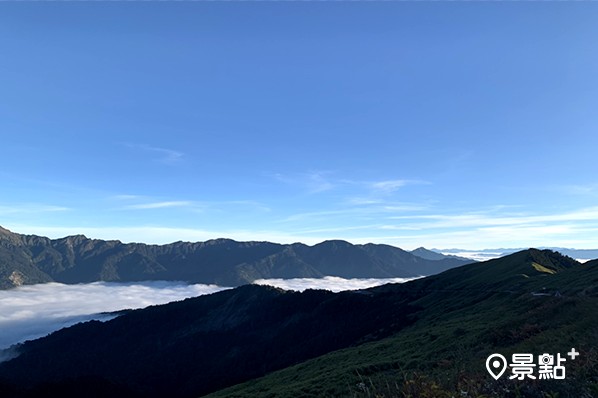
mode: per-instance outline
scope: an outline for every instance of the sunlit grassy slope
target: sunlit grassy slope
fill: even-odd
[[[598,397],[598,260],[582,264],[553,252],[531,249],[485,263],[469,265],[447,271],[439,275],[400,285],[387,285],[374,290],[409,296],[410,304],[422,306],[417,322],[388,338],[334,352],[215,393],[209,397],[450,397],[458,396],[533,397]],[[485,360],[491,353],[500,353],[509,358],[512,353],[553,354],[560,353],[564,356],[574,346],[582,355],[566,363],[567,380],[509,381],[509,371],[497,382],[485,370]]]

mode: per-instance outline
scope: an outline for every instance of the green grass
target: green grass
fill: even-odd
[[[597,374],[595,341],[598,341],[598,321],[594,315],[598,300],[578,298],[561,300],[552,298],[542,304],[533,298],[520,297],[509,304],[503,302],[498,311],[509,311],[509,316],[497,317],[494,305],[489,305],[491,300],[458,313],[451,319],[441,315],[424,319],[395,336],[379,341],[331,353],[313,360],[271,374],[263,378],[224,390],[210,396],[215,397],[277,397],[300,396],[310,397],[341,396],[407,396],[415,394],[416,387],[438,393],[442,390],[447,394],[463,391],[491,396],[509,396],[498,387],[515,389],[517,382],[505,383],[494,382],[486,373],[485,360],[490,353],[499,352],[506,356],[516,352],[545,353],[567,352],[573,346],[587,358],[566,366],[570,376],[567,385],[549,386],[556,392],[560,390],[589,391],[596,382]],[[545,392],[544,385],[529,386],[521,384],[534,389],[536,397]],[[492,302],[500,306],[501,299]]]
[[[545,267],[540,264],[536,263],[537,262],[532,262],[532,265],[534,269],[540,272],[551,274],[555,274],[557,272],[553,270]]]

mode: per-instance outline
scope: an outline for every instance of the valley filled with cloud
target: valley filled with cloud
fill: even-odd
[[[180,282],[153,281],[126,283],[97,282],[86,284],[69,285],[58,283],[52,283],[23,286],[9,290],[0,290],[0,351],[13,345],[28,340],[42,337],[54,331],[82,322],[93,320],[107,321],[118,315],[109,313],[129,309],[137,309],[217,292],[229,288],[212,285],[196,284],[190,285]],[[358,290],[389,283],[402,283],[416,278],[358,279],[347,279],[329,276],[324,278],[263,279],[253,282],[262,285],[268,285],[288,290],[303,291],[307,289],[323,289],[335,292],[347,290]],[[0,352],[0,361],[4,358]]]
[[[227,288],[200,284],[190,285],[174,282],[153,281],[155,282],[118,283],[98,282],[87,284],[68,285],[57,283],[52,283],[23,286],[9,290],[0,290],[0,349],[6,348],[12,345],[26,340],[38,338],[54,331],[84,321],[95,320],[109,320],[115,316],[106,313],[127,309],[136,309],[216,292]]]

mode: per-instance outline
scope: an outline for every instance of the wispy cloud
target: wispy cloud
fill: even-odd
[[[326,171],[309,171],[311,172],[291,174],[276,173],[272,176],[278,181],[290,186],[294,186],[309,194],[314,194],[332,190],[337,186],[328,176],[333,173]]]
[[[598,196],[598,183],[590,183],[586,184],[568,185],[560,187],[559,191],[562,191],[568,194],[583,196],[588,196],[593,197]]]
[[[396,235],[379,234],[378,239],[397,245],[404,245],[408,247],[423,245],[448,248],[453,247],[476,249],[503,247],[559,246],[563,247],[592,248],[596,246],[596,240],[591,238],[598,233],[598,206],[552,214],[510,213],[503,213],[494,209],[472,213],[458,214],[432,214],[395,216],[390,218],[397,224],[391,223],[383,229],[390,231],[397,231]]]
[[[358,199],[358,200],[351,199],[339,204],[337,209],[307,212],[292,214],[279,220],[279,222],[314,221],[316,220],[329,221],[333,218],[344,218],[349,217],[353,219],[361,218],[368,219],[375,217],[382,220],[397,214],[401,214],[419,212],[426,210],[428,206],[424,204],[414,203],[393,202],[381,200],[374,200],[370,201]]]
[[[397,191],[404,187],[411,185],[426,185],[431,183],[426,181],[415,179],[362,180],[346,178],[334,178],[335,173],[331,171],[311,171],[306,173],[290,174],[292,175],[279,173],[273,175],[275,179],[285,184],[299,187],[307,193],[312,194],[325,192],[334,190],[340,194],[346,196],[347,200],[353,200],[357,204],[368,204],[379,203]]]
[[[414,179],[390,179],[392,180],[370,181],[364,181],[359,183],[365,188],[367,197],[373,200],[390,196],[405,187],[413,185],[429,185],[430,183],[426,181]]]
[[[214,205],[219,204],[224,207],[228,207],[232,206],[237,207],[244,207],[251,208],[263,212],[270,212],[272,211],[271,207],[270,207],[265,204],[258,201],[252,200],[233,200],[231,201],[223,201],[214,203]]]
[[[388,180],[375,182],[370,183],[370,186],[375,192],[390,193],[394,192],[408,184],[409,184],[409,180]]]
[[[385,202],[384,200],[365,197],[351,197],[347,199],[346,198],[345,202],[347,205],[354,206],[364,206],[381,204]]]
[[[563,247],[592,248],[596,246],[595,236],[598,232],[598,207],[590,207],[559,212],[535,214],[519,206],[510,206],[498,205],[477,211],[458,214],[445,214],[436,206],[421,206],[397,203],[393,205],[387,204],[382,201],[373,201],[369,204],[324,211],[297,213],[280,220],[283,223],[292,223],[296,232],[302,234],[347,239],[355,243],[365,243],[370,242],[385,243],[409,249],[421,246],[434,247],[455,247],[475,249],[505,247],[559,246]]]
[[[308,174],[308,186],[311,193],[317,193],[331,190],[336,186],[321,173],[316,172]]]
[[[124,144],[131,148],[155,154],[154,160],[162,163],[171,165],[179,162],[184,158],[184,153],[174,149],[158,147],[142,144]]]
[[[128,209],[158,209],[180,207],[196,207],[196,204],[194,202],[186,201],[164,201],[160,202],[143,203],[139,204],[129,205],[124,208]]]
[[[389,244],[405,248],[414,248],[420,246],[443,248],[459,248],[477,250],[492,248],[561,247],[588,248],[596,248],[596,241],[592,237],[598,233],[598,228],[579,228],[573,225],[566,226],[555,226],[548,228],[544,227],[490,228],[438,231],[421,231],[417,234],[407,233],[392,235],[377,235],[355,239],[359,241],[366,242],[371,240],[387,242]]]
[[[348,215],[354,214],[361,211],[359,209],[336,209],[338,210],[319,211],[299,213],[293,214],[286,217],[277,221],[282,222],[289,222],[302,221],[310,219],[330,219],[331,216]]]
[[[542,223],[582,221],[598,221],[598,207],[591,207],[558,214],[550,214],[534,215],[521,213],[516,215],[498,215],[479,213],[469,213],[452,215],[438,214],[395,216],[390,218],[400,220],[405,220],[418,225],[422,228],[443,228],[501,226],[518,226]],[[413,223],[414,220],[425,220],[421,223]]]
[[[138,195],[124,194],[120,194],[118,195],[114,195],[109,198],[109,199],[120,200],[124,201],[127,200],[134,200],[143,198],[143,197]]]
[[[338,236],[339,235],[343,235],[348,232],[363,230],[374,230],[383,228],[383,226],[377,224],[375,225],[359,225],[339,226],[335,226],[316,228],[305,228],[297,229],[297,232],[305,235],[322,234],[328,234],[333,233]]]
[[[0,207],[0,215],[5,216],[9,215],[22,214],[49,213],[69,211],[70,207],[39,204],[2,204]]]
[[[252,200],[235,200],[213,201],[181,200],[163,200],[141,195],[117,195],[107,198],[109,199],[129,203],[118,209],[121,210],[141,210],[164,209],[173,209],[177,208],[186,209],[197,212],[204,212],[209,210],[214,211],[229,211],[232,209],[238,210],[241,208],[251,209],[263,212],[268,212],[272,210],[266,205],[260,202]]]

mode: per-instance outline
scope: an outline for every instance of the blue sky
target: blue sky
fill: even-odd
[[[57,237],[78,233],[97,238],[154,243],[227,237],[239,240],[316,243],[326,239],[345,239],[355,243],[386,243],[409,249],[419,246],[468,249],[540,246],[598,248],[598,169],[596,165],[598,84],[598,3],[531,2],[356,2],[210,2],[0,3],[0,157],[0,225],[17,232]]]

